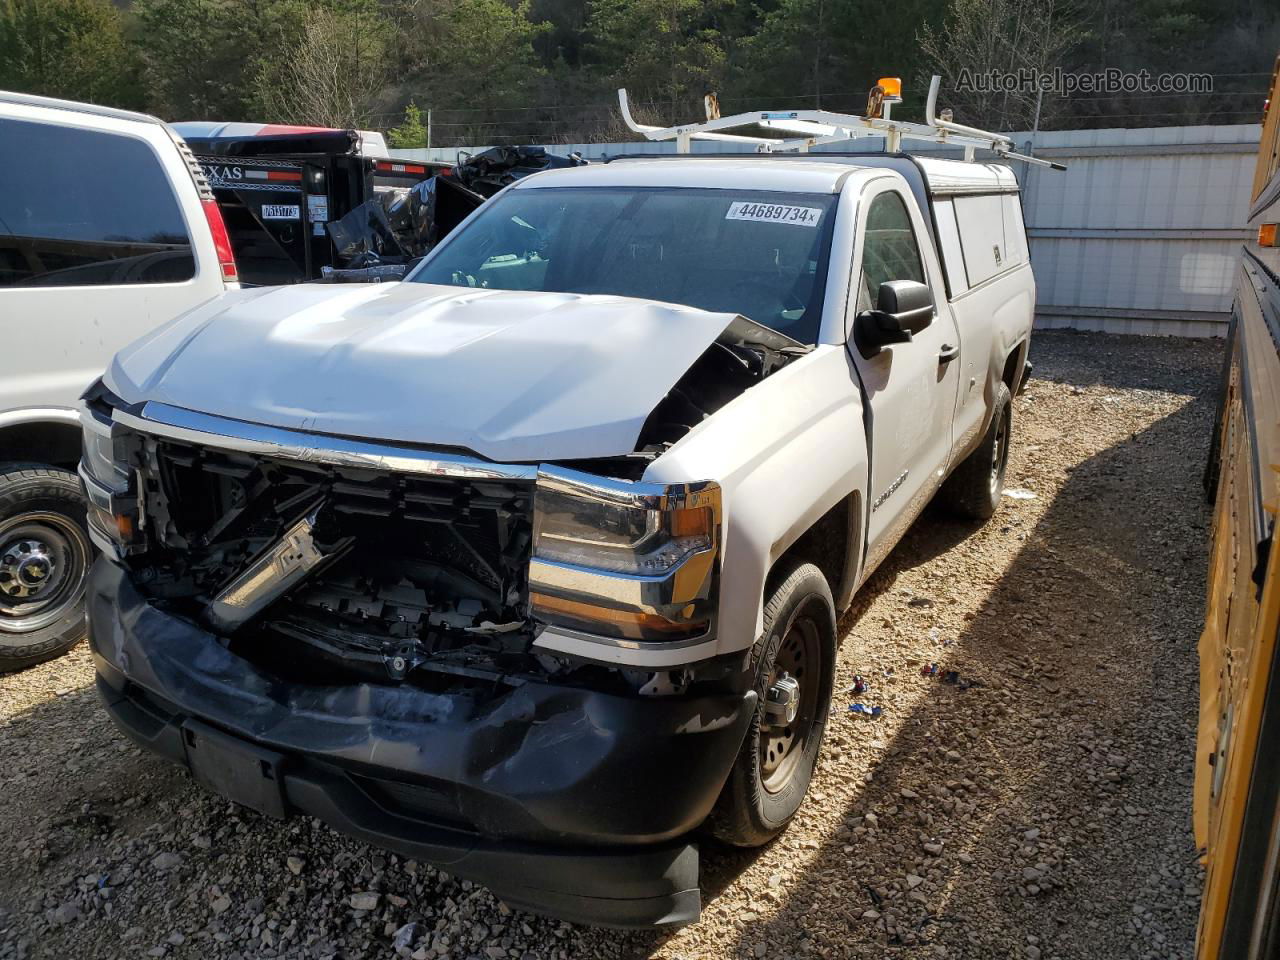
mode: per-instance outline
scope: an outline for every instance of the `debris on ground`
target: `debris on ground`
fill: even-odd
[[[1007,498],[1014,500],[1034,500],[1038,499],[1038,495],[1033,491],[1022,488],[1007,488],[1003,490],[1002,495]]]

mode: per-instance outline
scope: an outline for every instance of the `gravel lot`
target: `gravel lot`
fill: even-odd
[[[704,848],[704,920],[674,934],[627,934],[586,929],[512,912],[481,887],[346,839],[308,819],[272,822],[213,798],[172,768],[139,752],[114,731],[96,706],[88,651],[0,680],[0,960],[34,957],[474,957],[483,958],[957,957],[1030,958],[1192,957],[1200,879],[1189,822],[1197,701],[1196,641],[1202,614],[1208,519],[1198,485],[1213,413],[1221,344],[1044,332],[1033,341],[1036,378],[1017,401],[1009,486],[1035,497],[1008,498],[994,520],[979,529],[928,513],[870,582],[843,623],[839,691],[864,676],[870,691],[838,694],[818,776],[800,817],[774,845],[752,854]],[[846,711],[854,701],[884,707],[878,720]]]

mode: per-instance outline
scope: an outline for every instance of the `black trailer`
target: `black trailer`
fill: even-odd
[[[223,214],[243,283],[261,285],[302,282],[320,278],[324,267],[343,266],[325,227],[383,192],[404,190],[447,169],[443,166],[387,158],[379,136],[352,130],[270,126],[247,124],[178,123],[174,125],[198,159]]]

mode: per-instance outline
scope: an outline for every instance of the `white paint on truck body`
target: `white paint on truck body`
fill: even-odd
[[[657,483],[716,482],[723,493],[723,544],[717,633],[696,644],[667,649],[660,643],[618,643],[548,628],[537,645],[608,662],[660,669],[749,648],[761,630],[764,585],[772,565],[816,521],[844,499],[858,506],[847,581],[832,590],[846,602],[913,521],[951,469],[977,446],[990,418],[992,396],[1008,368],[1017,388],[1031,327],[1035,290],[1024,242],[1005,234],[1022,223],[1013,174],[1003,166],[928,160],[920,174],[902,157],[823,161],[805,160],[692,158],[630,161],[544,172],[506,190],[608,187],[732,189],[837,195],[823,308],[812,349],[724,405],[650,463],[642,479]],[[387,286],[307,287],[231,294],[121,352],[106,382],[127,401],[152,400],[236,419],[346,436],[433,446],[462,446],[491,459],[526,462],[611,456],[630,451],[645,416],[732,319],[726,314],[632,298],[483,290],[408,282]],[[886,279],[918,272],[935,296],[932,321],[912,338],[866,358],[852,341],[854,317],[868,307],[867,228],[875,203],[897,219],[874,267]],[[966,233],[1000,247],[986,252],[995,271],[970,279],[963,258]],[[964,199],[995,197],[971,209],[999,209],[999,222],[970,225]],[[465,231],[465,224],[428,257],[423,269]],[[939,212],[956,219],[946,230],[934,223]],[[810,230],[799,222],[777,229]],[[943,263],[934,236],[943,237]]]

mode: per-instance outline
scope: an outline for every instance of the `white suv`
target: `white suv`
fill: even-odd
[[[83,593],[90,554],[80,482],[73,471],[81,450],[76,400],[122,345],[238,283],[235,266],[218,209],[186,146],[156,117],[100,107],[0,91],[0,323],[5,335],[0,355],[0,673],[57,656],[84,637]]]

